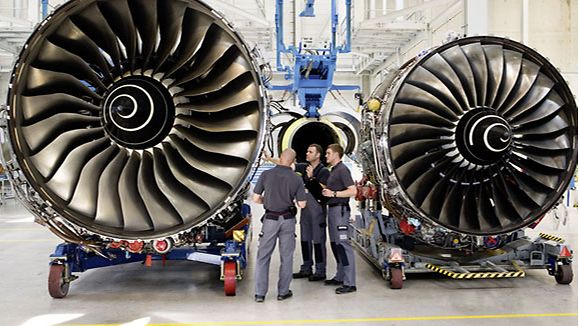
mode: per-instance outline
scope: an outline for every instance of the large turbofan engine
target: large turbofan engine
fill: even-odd
[[[226,223],[239,203],[265,137],[266,106],[256,58],[230,24],[210,8],[195,0],[85,0],[70,2],[57,10],[32,34],[18,60],[13,72],[9,97],[8,128],[12,150],[12,162],[9,166],[18,192],[38,219],[67,241],[80,242],[88,238],[154,240],[181,234],[209,220]]]
[[[279,114],[283,117],[290,117],[291,119],[287,121],[279,123],[273,129],[281,128],[277,136],[278,151],[280,152],[287,147],[296,150],[298,162],[305,162],[305,154],[309,145],[316,143],[324,148],[333,143],[337,143],[343,146],[347,155],[353,154],[359,143],[359,137],[360,123],[358,119],[352,115],[342,111],[325,114],[318,118],[312,118],[302,117],[294,113],[290,114],[285,113]]]
[[[470,37],[448,43],[410,61],[390,75],[376,90],[367,104],[363,121],[361,153],[365,170],[381,189],[384,205],[399,221],[405,232],[427,243],[443,246],[452,246],[471,236],[505,235],[536,222],[555,205],[566,189],[577,163],[577,108],[567,85],[556,69],[541,55],[521,44],[507,39],[491,37]],[[445,242],[450,234],[455,243]]]

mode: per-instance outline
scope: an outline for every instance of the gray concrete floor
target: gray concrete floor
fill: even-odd
[[[270,280],[270,292],[264,304],[258,304],[253,301],[255,238],[252,247],[250,262],[244,278],[238,285],[236,297],[224,297],[218,267],[192,262],[169,262],[165,268],[158,262],[149,268],[137,263],[91,270],[81,274],[79,279],[72,283],[69,295],[64,299],[52,299],[47,292],[48,256],[60,241],[46,229],[32,222],[32,216],[12,199],[0,207],[0,258],[2,262],[0,284],[0,325],[54,325],[58,324],[93,325],[123,324],[132,326],[149,324],[175,325],[179,324],[228,325],[299,325],[303,324],[350,325],[577,325],[577,280],[568,286],[559,285],[544,270],[530,270],[525,279],[512,279],[461,281],[451,280],[431,274],[410,275],[402,290],[390,290],[378,271],[359,256],[356,262],[357,266],[358,292],[340,296],[334,294],[334,288],[302,280],[292,281],[293,298],[279,303],[275,298],[275,285],[279,263],[278,255],[274,252]],[[577,252],[577,209],[571,209],[568,224],[554,231],[554,219],[545,219],[531,235],[543,231],[565,237]],[[294,265],[296,270],[300,264],[299,245],[295,255]],[[259,216],[262,208],[254,206],[254,216]],[[330,258],[329,271],[335,271],[335,265]],[[260,223],[256,222],[253,229],[259,230]]]

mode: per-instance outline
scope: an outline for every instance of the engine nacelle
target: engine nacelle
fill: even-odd
[[[362,118],[362,139],[359,153],[365,172],[381,189],[381,202],[398,219],[404,234],[410,234],[424,242],[447,247],[458,246],[466,236],[502,236],[523,228],[541,219],[560,199],[569,183],[577,164],[577,107],[568,86],[555,67],[535,51],[515,41],[493,37],[470,37],[457,40],[431,50],[411,60],[397,70],[392,70],[367,103]]]
[[[231,224],[230,218],[238,211],[266,135],[267,108],[258,57],[225,19],[199,0],[74,0],[63,5],[38,26],[24,46],[13,71],[8,101],[8,131],[11,147],[8,168],[18,195],[41,223],[45,224],[58,235],[70,242],[144,240],[149,241],[167,239],[167,244],[209,221],[222,225]]]

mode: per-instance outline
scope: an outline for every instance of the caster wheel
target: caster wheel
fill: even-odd
[[[398,268],[393,268],[391,269],[390,270],[390,285],[391,289],[402,289],[403,285],[403,281],[402,270]]]
[[[555,278],[558,284],[569,284],[572,282],[573,278],[573,273],[572,266],[570,265],[559,265],[555,274]]]
[[[68,294],[70,282],[65,281],[66,275],[65,266],[61,264],[54,264],[50,266],[48,281],[48,288],[50,296],[54,298],[64,298]]]
[[[236,294],[236,263],[231,261],[227,261],[229,262],[225,262],[224,269],[224,288],[226,296],[235,296]]]

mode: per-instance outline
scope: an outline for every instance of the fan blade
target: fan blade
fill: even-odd
[[[50,179],[64,160],[73,149],[83,144],[103,137],[103,128],[94,128],[90,129],[84,129],[69,131],[62,134],[36,154],[30,157],[31,161],[33,162],[39,173],[47,179]]]
[[[173,147],[177,150],[186,162],[191,166],[207,175],[207,178],[214,179],[227,183],[228,187],[232,188],[235,183],[242,176],[243,172],[240,164],[230,160],[228,162],[223,160],[223,158],[217,158],[210,153],[206,153],[199,150],[194,150],[191,144],[173,135],[171,137]]]
[[[160,149],[155,148],[153,153],[154,167],[154,172],[159,189],[175,208],[186,224],[187,223],[196,221],[211,208],[200,198],[186,187],[172,174],[169,166],[165,158]]]
[[[447,61],[454,71],[459,78],[467,96],[469,102],[469,107],[473,107],[477,106],[477,97],[475,79],[474,75],[467,57],[466,56],[461,47],[457,45],[448,49],[441,53],[442,57]]]
[[[454,118],[452,120],[437,114],[430,110],[412,105],[399,103],[395,103],[390,120],[390,124],[410,124],[415,123],[431,125],[431,126],[444,128],[448,129],[452,129],[456,127],[455,123],[452,122],[458,119]]]
[[[119,150],[113,160],[108,163],[103,172],[98,182],[98,195],[96,211],[94,222],[100,225],[117,228],[123,228],[124,224],[120,195],[119,197],[119,187],[120,177],[128,158],[127,152],[124,150]]]
[[[427,92],[433,95],[442,102],[456,114],[461,115],[463,112],[461,105],[457,100],[451,90],[435,75],[422,66],[418,66],[410,75],[407,80],[408,83],[426,91]]]
[[[106,86],[96,74],[82,58],[70,52],[55,45],[49,41],[45,41],[43,45],[42,44],[43,50],[38,56],[34,64],[38,68],[45,70],[49,70],[57,72],[66,73],[74,76],[81,80],[85,80],[93,86],[101,90],[105,90]]]
[[[501,111],[502,107],[510,93],[512,92],[518,79],[522,64],[522,54],[511,50],[503,50],[505,66],[503,70],[503,75],[501,83],[499,87],[499,91],[492,106],[493,108],[497,108],[497,110]]]
[[[43,95],[58,93],[64,93],[79,97],[87,96],[95,100],[99,101],[103,98],[98,94],[92,91],[79,80],[65,73],[58,72],[30,67],[26,81],[25,89],[22,94],[26,96]]]
[[[488,69],[485,54],[481,43],[473,43],[462,46],[462,48],[470,65],[473,74],[476,97],[476,105],[481,106],[485,105],[487,96],[488,81],[487,83],[488,75]]]
[[[521,67],[517,81],[514,87],[512,92],[504,103],[502,107],[498,107],[498,111],[503,113],[508,112],[517,104],[532,90],[532,86],[536,81],[539,75],[540,70],[540,66],[537,65],[528,60],[523,59]]]
[[[251,150],[254,146],[255,140],[253,137],[246,139],[241,138],[235,139],[227,135],[219,135],[204,133],[199,130],[195,131],[190,128],[186,128],[178,125],[174,127],[186,140],[205,151],[213,153],[226,155],[241,158],[245,160],[248,160],[251,154]]]
[[[105,169],[111,162],[113,158],[118,154],[118,147],[114,146],[109,146],[107,149],[98,154],[87,162],[82,168],[79,178],[68,206],[71,209],[81,214],[94,218],[96,215],[99,192],[99,180]]]
[[[499,89],[502,82],[504,65],[503,47],[500,45],[488,44],[482,45],[486,59],[488,71],[487,84],[488,88],[486,93],[487,95],[485,100],[484,105],[490,108],[496,100],[497,94],[499,93]]]
[[[436,152],[427,154],[410,161],[396,169],[396,174],[399,176],[400,182],[407,189],[412,183],[426,172],[434,167],[436,162],[443,158],[449,150],[444,150]]]
[[[512,120],[512,122],[521,125],[537,122],[547,118],[551,118],[551,115],[560,110],[563,106],[564,102],[561,98],[557,93],[551,92],[548,97],[537,106],[528,114],[522,114]]]
[[[258,102],[260,98],[258,89],[255,84],[251,84],[237,92],[231,93],[226,96],[215,97],[210,99],[205,99],[205,101],[198,101],[197,103],[183,104],[176,105],[178,109],[186,109],[201,112],[218,112],[231,109],[232,110],[239,106],[249,102]],[[256,103],[256,107],[259,105]]]
[[[204,14],[187,9],[185,13],[185,17],[183,21],[183,34],[187,36],[186,38],[182,38],[182,42],[176,52],[176,57],[175,61],[167,71],[166,76],[171,76],[188,63],[192,61],[202,45],[208,32],[210,27],[214,23],[211,18]]]
[[[410,84],[404,84],[400,91],[397,99],[397,103],[406,104],[424,108],[431,111],[452,121],[456,121],[458,118],[456,114],[436,97],[425,90]]]
[[[86,115],[96,116],[100,113],[101,109],[95,105],[72,96],[72,95],[61,93],[35,96],[22,96],[21,98],[23,119],[25,120],[26,124],[30,125],[60,113],[74,113]]]
[[[216,92],[227,87],[232,88],[236,87],[240,81],[243,82],[243,77],[248,74],[249,79],[252,79],[251,71],[244,60],[240,58],[226,69],[217,73],[213,77],[213,70],[209,76],[205,78],[197,85],[185,93],[188,96],[194,96],[207,95],[213,92]]]
[[[158,6],[157,10],[158,14],[160,35],[161,35],[159,46],[157,50],[157,59],[155,73],[158,72],[167,59],[176,49],[179,43],[179,39],[183,37],[181,27],[183,24],[183,19],[187,5],[186,1],[181,2],[157,1]]]
[[[211,179],[206,178],[204,174],[195,169],[186,162],[182,157],[179,152],[167,143],[163,143],[163,147],[167,160],[169,166],[172,173],[175,177],[179,181],[198,197],[202,199],[209,207],[214,207],[224,200],[229,190],[228,187],[224,187],[221,183]]]
[[[121,69],[121,54],[117,37],[110,27],[108,23],[99,8],[97,3],[93,3],[78,14],[70,17],[73,23],[85,34],[98,45],[99,48],[105,51],[112,61],[111,63],[117,70]]]
[[[213,115],[209,117],[201,117],[179,114],[176,118],[196,128],[209,132],[220,132],[243,131],[257,132],[259,128],[259,115],[256,110],[245,115],[226,117],[222,119],[216,119]],[[207,119],[211,117],[211,120]]]
[[[439,140],[446,136],[449,137],[453,135],[453,132],[448,130],[421,124],[398,124],[396,125],[391,125],[389,130],[390,140],[391,147],[404,143],[416,140],[432,139]]]
[[[99,153],[105,151],[110,145],[110,141],[105,138],[101,138],[101,139],[83,144],[72,150],[49,181],[47,183],[47,187],[49,188],[63,200],[67,202],[70,200],[74,190],[78,183],[80,176],[82,170],[89,160],[90,160]]]
[[[146,209],[144,201],[138,188],[138,175],[141,158],[137,152],[133,152],[126,163],[119,178],[118,188],[119,196],[121,204],[124,227],[124,231],[136,232],[149,231],[154,229],[153,222]]]
[[[461,108],[466,109],[470,107],[468,97],[464,89],[461,85],[461,81],[451,65],[438,53],[434,53],[428,60],[424,62],[423,67],[435,75],[450,89],[452,93],[460,104]]]
[[[32,153],[36,153],[54,141],[59,136],[65,132],[73,130],[85,129],[89,129],[95,126],[100,126],[100,117],[91,117],[73,113],[60,113],[28,126],[22,127],[22,133]]]
[[[393,163],[394,167],[398,167],[401,166],[409,161],[426,154],[444,149],[444,147],[442,146],[453,142],[449,139],[421,139],[419,140],[411,141],[402,143],[395,146],[391,147],[391,153],[394,158]]]
[[[127,2],[127,0],[116,0],[114,1],[104,1],[98,2],[99,8],[111,28],[124,46],[125,52],[124,56],[129,63],[131,72],[135,70],[135,60],[137,52],[137,34],[131,11]]]
[[[155,49],[157,41],[158,22],[157,11],[157,5],[149,5],[153,2],[149,0],[133,0],[129,2],[131,15],[136,26],[142,43],[141,48],[141,55],[143,58],[143,67],[145,71],[148,68],[150,59]]]
[[[152,221],[154,230],[160,230],[174,227],[184,222],[173,206],[160,190],[157,186],[156,179],[156,175],[154,174],[153,159],[152,154],[145,151],[142,156],[141,163],[138,174],[137,186],[139,194],[142,198],[149,215]]]

